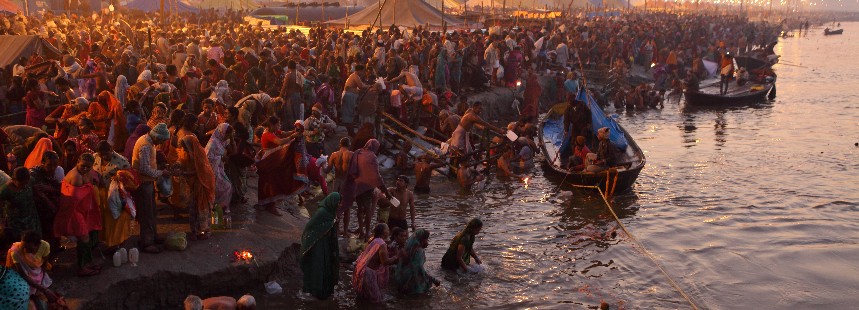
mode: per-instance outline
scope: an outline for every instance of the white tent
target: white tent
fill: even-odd
[[[204,9],[208,9],[212,8],[217,9],[228,9],[239,10],[254,9],[259,7],[259,4],[254,0],[190,0],[189,3],[194,7]]]
[[[388,0],[383,7],[380,14],[378,6],[373,6],[367,7],[353,15],[335,20],[326,23],[343,25],[347,24],[351,27],[368,26],[376,22],[376,26],[381,25],[384,29],[392,24],[410,27],[421,25],[438,26],[442,26],[442,17],[449,26],[459,25],[463,24],[463,21],[449,15],[444,15],[437,9],[430,4],[421,0]],[[377,16],[381,17],[377,21]]]

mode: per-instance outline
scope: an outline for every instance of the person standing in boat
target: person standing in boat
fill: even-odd
[[[729,82],[733,74],[734,69],[733,64],[733,57],[730,53],[726,53],[722,60],[720,68],[720,95],[726,95],[729,87]]]

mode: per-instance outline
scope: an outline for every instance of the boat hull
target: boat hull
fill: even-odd
[[[749,90],[731,93],[724,95],[718,94],[718,85],[715,90],[709,89],[702,91],[684,91],[684,95],[686,99],[686,104],[694,106],[724,106],[744,104],[765,101],[774,87],[773,83],[760,85],[764,87],[759,90]]]

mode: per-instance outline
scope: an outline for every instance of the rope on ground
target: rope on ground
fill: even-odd
[[[699,309],[695,303],[675,281],[658,261],[654,255],[649,252],[644,246],[623,224],[613,209],[610,203],[601,189],[597,186],[592,186],[571,184],[573,187],[595,189],[598,191],[606,206],[623,231],[640,247],[647,256],[659,269],[678,293],[687,301],[692,309],[697,310]]]

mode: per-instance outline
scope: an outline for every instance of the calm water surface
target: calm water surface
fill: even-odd
[[[824,37],[820,28],[806,38],[787,38],[776,47],[784,62],[804,67],[778,65],[778,97],[775,101],[728,109],[687,109],[673,101],[663,109],[619,115],[621,122],[647,154],[648,162],[632,192],[615,198],[614,204],[623,222],[657,259],[702,309],[776,308],[789,309],[846,309],[859,304],[859,178],[859,105],[859,65],[854,56],[859,47],[859,24],[845,24],[844,36]],[[432,232],[427,255],[427,269],[444,283],[424,298],[394,298],[380,308],[454,309],[495,307],[512,308],[596,308],[601,300],[630,309],[689,308],[643,251],[624,233],[613,239],[604,234],[617,226],[599,199],[578,194],[570,202],[553,193],[561,180],[545,177],[539,167],[533,171],[534,179],[527,189],[520,183],[492,180],[484,191],[468,196],[458,194],[454,185],[441,179],[433,184],[434,196],[418,196],[417,208],[419,225]],[[463,277],[441,271],[439,265],[450,239],[472,217],[481,217],[486,225],[475,246],[488,269],[485,274]],[[268,307],[349,308],[356,306],[351,288],[340,287],[333,301],[302,300],[295,291],[287,291],[285,298],[268,298],[262,302]],[[343,271],[341,283],[348,285],[352,271]]]

